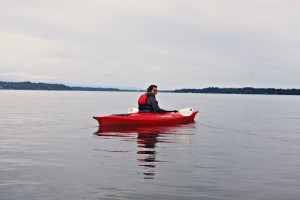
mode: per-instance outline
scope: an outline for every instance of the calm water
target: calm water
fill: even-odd
[[[199,111],[195,123],[171,127],[160,127],[131,130],[98,130],[98,124],[91,116],[125,113],[129,107],[135,107],[138,93],[92,92],[20,91],[0,91],[0,200],[8,200],[97,199],[166,199],[171,200],[182,199],[227,200],[240,199],[266,199],[275,200],[300,198],[300,97],[294,96],[223,95],[193,94],[176,94],[160,93],[157,97],[162,108],[169,109],[178,109],[189,106]]]

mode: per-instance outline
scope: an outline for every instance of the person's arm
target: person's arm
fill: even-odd
[[[165,110],[160,108],[158,105],[158,103],[156,99],[152,97],[148,97],[151,98],[150,101],[150,103],[155,113],[156,112],[164,112]]]

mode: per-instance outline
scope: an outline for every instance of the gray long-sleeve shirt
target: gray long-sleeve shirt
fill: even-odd
[[[151,96],[150,94],[147,100],[147,104],[152,106],[152,107],[155,113],[156,112],[163,112],[164,110],[165,109],[161,109],[158,105],[158,103],[155,96],[151,94]]]

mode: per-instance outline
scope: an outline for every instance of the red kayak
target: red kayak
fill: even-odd
[[[182,113],[180,109],[178,112],[174,112],[152,113],[137,113],[123,114],[119,114],[104,116],[98,116],[92,117],[98,121],[100,126],[112,126],[143,125],[161,125],[176,124],[181,123],[190,122],[194,121],[194,119],[198,111],[194,111],[192,109],[188,112],[187,113],[185,109]]]

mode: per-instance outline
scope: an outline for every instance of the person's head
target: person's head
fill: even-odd
[[[151,85],[147,88],[147,92],[152,94],[155,95],[157,94],[157,86],[155,85]]]

